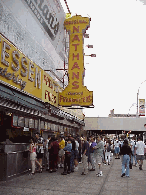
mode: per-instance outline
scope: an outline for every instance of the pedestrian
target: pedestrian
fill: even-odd
[[[142,170],[142,168],[144,157],[144,151],[146,147],[143,141],[142,140],[142,139],[139,135],[138,139],[138,143],[137,141],[135,148],[136,154],[136,159],[139,165],[139,169]]]
[[[95,153],[96,163],[96,173],[97,177],[103,176],[102,169],[102,160],[103,156],[104,144],[102,140],[102,136],[98,135],[97,141],[98,141],[97,145],[93,148],[95,149],[94,155]]]
[[[116,156],[115,159],[119,159],[120,145],[119,140],[118,142],[118,138],[116,138],[115,142],[114,140],[115,153]]]
[[[95,158],[94,153],[95,149],[93,148],[98,144],[95,142],[95,138],[93,136],[91,139],[92,144],[91,142],[90,151],[90,157],[91,161],[92,169],[89,170],[91,171],[95,171]]]
[[[74,166],[75,152],[75,140],[72,135],[71,137],[70,135],[70,139],[72,144],[71,157],[70,162],[70,166],[71,172],[74,172]]]
[[[131,161],[132,166],[133,164],[133,157],[134,159],[136,168],[137,166],[137,162],[135,153],[135,149],[136,143],[134,135],[133,137],[130,144],[132,152]]]
[[[72,144],[70,139],[68,139],[67,142],[67,144],[64,148],[65,153],[64,166],[64,172],[60,174],[65,175],[70,174],[70,160],[71,156]]]
[[[129,177],[129,166],[130,158],[132,154],[132,152],[130,146],[128,145],[128,141],[129,140],[125,139],[123,145],[121,149],[120,154],[123,155],[122,158],[122,172],[121,177],[125,176],[128,177]],[[126,169],[126,174],[125,171],[125,167]],[[125,166],[126,164],[126,168]]]
[[[37,154],[37,158],[39,162],[41,165],[42,166],[42,162],[44,151],[44,147],[43,149],[44,144],[44,140],[43,137],[40,136],[40,133],[36,133],[36,142],[37,148],[36,152]],[[38,171],[41,172],[42,172],[42,167],[41,170]]]
[[[35,173],[35,163],[37,163],[39,165],[40,169],[39,170],[43,169],[42,168],[41,164],[37,161],[36,156],[36,144],[34,138],[32,137],[30,141],[31,141],[29,149],[30,153],[30,159],[32,167],[32,171],[31,175],[34,175]]]
[[[83,143],[82,150],[82,158],[83,170],[81,174],[81,175],[85,175],[89,172],[88,171],[87,165],[88,167],[87,163],[89,148],[89,143],[87,141],[87,137],[83,137],[85,138],[82,138]]]
[[[78,139],[76,136],[75,141],[75,154],[74,161],[75,169],[73,170],[77,171],[78,169],[79,156],[79,152],[78,147],[79,149],[79,144],[77,140]]]
[[[61,135],[60,138],[61,139],[59,143],[59,156],[58,154],[59,158],[58,167],[63,168],[64,160],[64,155],[65,153],[63,149],[64,149],[65,145],[65,141],[63,135]]]
[[[88,157],[87,161],[88,163],[88,170],[90,170],[90,166],[91,162],[90,153],[91,139],[90,137],[90,140],[88,136],[87,139],[87,141],[89,144]]]
[[[77,133],[77,140],[79,144],[79,148],[78,149],[79,155],[78,160],[80,164],[81,162],[81,152],[82,154],[81,149],[82,148],[81,139],[80,137]]]
[[[57,164],[58,160],[59,146],[57,139],[54,137],[52,137],[51,140],[51,142],[48,148],[49,150],[50,156],[49,154],[50,162],[50,173],[55,172],[56,172],[58,167],[58,162]]]
[[[50,143],[51,137],[49,134],[48,137],[46,141],[45,142],[45,150],[46,164],[46,170],[49,171],[49,152],[48,148]]]
[[[106,141],[105,153],[105,157],[106,165],[110,165],[110,161],[111,151],[111,143],[109,139]]]

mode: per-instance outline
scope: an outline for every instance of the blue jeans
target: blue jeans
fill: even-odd
[[[130,159],[129,155],[125,154],[127,155],[123,155],[122,164],[122,175],[124,172],[126,176],[129,176],[129,163]],[[126,166],[126,174],[125,171],[125,164]]]
[[[75,151],[73,149],[71,152],[70,165],[70,170],[73,171],[74,171],[74,165]]]
[[[134,155],[134,151],[132,151],[131,160],[132,165],[133,163],[133,157],[135,161],[135,166],[137,164],[136,155]]]

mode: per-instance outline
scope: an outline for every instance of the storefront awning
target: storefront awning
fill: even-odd
[[[18,92],[15,90],[4,86],[0,84],[0,104],[1,104],[6,107],[10,106],[14,107],[19,110],[22,109],[21,111],[26,108],[31,110],[31,113],[33,110],[33,113],[37,111],[38,112],[40,112],[47,113],[47,109],[46,109],[44,104],[40,101],[34,99],[22,93]]]

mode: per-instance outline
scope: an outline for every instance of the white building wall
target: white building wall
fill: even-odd
[[[64,11],[59,0],[43,0],[43,2],[47,4],[49,9],[49,12],[54,15],[55,23],[57,19],[59,22],[59,30],[52,41],[50,37],[29,7],[27,3],[33,2],[35,5],[35,2],[40,2],[40,0],[0,0],[0,32],[13,43],[15,44],[17,48],[21,50],[23,53],[25,55],[39,66],[44,69],[52,69],[61,79],[63,76],[63,71],[56,71],[56,68],[62,68],[64,64],[63,59],[64,61],[64,27],[63,22],[64,24],[65,15]]]

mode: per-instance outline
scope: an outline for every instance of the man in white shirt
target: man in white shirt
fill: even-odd
[[[142,170],[142,168],[144,157],[144,150],[146,146],[145,145],[143,142],[141,137],[138,137],[138,142],[136,144],[135,148],[136,154],[136,158],[138,162],[139,166],[139,169]]]

